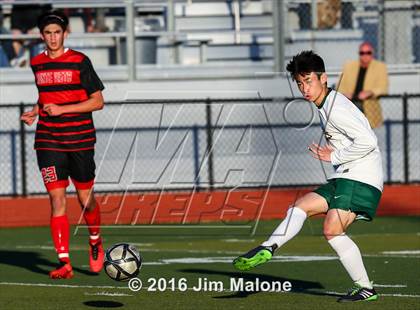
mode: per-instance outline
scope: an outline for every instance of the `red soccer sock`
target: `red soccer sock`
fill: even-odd
[[[87,208],[84,212],[84,218],[88,227],[90,238],[89,240],[91,244],[95,244],[100,241],[100,208],[98,203],[97,202],[95,207],[92,211],[88,211]]]
[[[51,217],[50,225],[52,237],[55,249],[58,255],[59,261],[65,263],[70,263],[69,254],[69,232],[70,228],[67,216],[64,215],[62,216]]]

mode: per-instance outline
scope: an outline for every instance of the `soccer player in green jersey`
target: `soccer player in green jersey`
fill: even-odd
[[[323,60],[320,56],[310,51],[304,51],[293,57],[287,66],[287,70],[291,75],[305,99],[314,103],[317,108],[326,141],[325,145],[312,144],[308,148],[312,156],[319,160],[332,163],[334,170],[333,174],[328,178],[328,182],[297,200],[289,209],[285,218],[266,241],[259,246],[233,260],[234,266],[240,270],[248,270],[270,260],[275,250],[297,235],[308,217],[319,214],[326,214],[323,229],[324,236],[335,251],[355,285],[348,294],[339,298],[338,302],[366,301],[375,300],[379,297],[373,287],[363,263],[362,256],[358,247],[346,234],[347,229],[355,220],[362,220],[371,221],[375,214],[383,189],[383,174],[381,156],[378,146],[376,137],[363,113],[350,101],[342,94],[327,87],[327,77]]]

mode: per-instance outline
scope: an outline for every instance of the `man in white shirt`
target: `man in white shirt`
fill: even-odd
[[[312,156],[316,159],[332,163],[335,172],[328,178],[328,182],[299,199],[289,209],[286,217],[269,238],[259,246],[233,260],[234,266],[240,270],[248,270],[270,260],[275,250],[297,235],[301,229],[307,217],[319,214],[326,214],[323,231],[325,237],[331,246],[335,250],[347,272],[354,282],[354,286],[348,294],[339,298],[338,302],[365,301],[377,300],[378,296],[368,277],[359,248],[345,233],[348,227],[356,220],[364,220],[371,221],[375,214],[383,189],[383,181],[381,155],[377,143],[377,139],[363,113],[349,100],[344,95],[328,88],[324,63],[321,57],[311,51],[304,51],[292,58],[287,66],[287,70],[291,75],[305,99],[314,103],[318,109],[322,127],[327,143],[322,146],[313,143],[308,148]]]

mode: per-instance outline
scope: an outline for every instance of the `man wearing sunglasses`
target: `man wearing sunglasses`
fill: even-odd
[[[359,60],[347,62],[344,66],[338,86],[338,91],[342,93],[356,105],[366,116],[372,128],[376,128],[381,126],[383,122],[382,112],[379,101],[379,97],[388,93],[388,78],[387,69],[385,63],[379,61],[374,58],[374,50],[372,45],[368,42],[364,42],[359,47]]]

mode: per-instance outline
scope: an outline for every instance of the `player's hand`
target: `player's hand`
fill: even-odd
[[[21,120],[22,121],[29,126],[31,126],[35,120],[38,114],[37,111],[33,110],[27,112],[25,112],[22,114],[20,118]]]
[[[364,90],[366,91],[361,91],[358,96],[358,99],[361,100],[365,100],[369,98],[374,94],[370,91]]]
[[[58,105],[52,104],[46,104],[43,106],[43,110],[50,116],[58,116],[62,114],[63,114],[62,107]]]
[[[312,143],[308,148],[311,153],[312,156],[317,159],[328,162],[331,162],[331,154],[334,150],[331,146],[327,144],[323,146],[319,146],[318,144]]]

